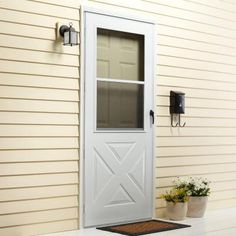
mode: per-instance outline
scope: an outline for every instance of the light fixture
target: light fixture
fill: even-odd
[[[63,45],[68,46],[74,46],[78,45],[78,31],[77,33],[73,27],[72,28],[72,23],[70,23],[69,26],[65,25],[62,25],[59,30],[60,34],[63,38]]]

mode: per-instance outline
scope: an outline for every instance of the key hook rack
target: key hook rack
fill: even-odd
[[[184,114],[185,112],[185,94],[181,92],[174,91],[170,91],[170,106],[171,122],[171,126],[174,127],[185,127],[186,123],[185,121],[182,125],[181,122],[181,114]],[[178,121],[175,125],[173,124],[174,120],[174,116],[178,115]]]

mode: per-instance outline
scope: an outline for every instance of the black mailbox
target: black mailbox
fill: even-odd
[[[187,124],[186,123],[185,121],[182,125],[181,122],[180,114],[184,114],[185,112],[185,93],[174,91],[170,91],[170,106],[171,122],[171,126],[174,127],[178,127],[176,126],[183,127]],[[174,117],[178,117],[178,121],[175,125],[173,124],[174,118]]]
[[[176,114],[184,114],[185,112],[185,93],[174,91],[170,91],[170,113],[173,114],[173,113]]]

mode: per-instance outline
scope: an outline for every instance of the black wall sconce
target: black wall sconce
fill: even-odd
[[[171,126],[174,127],[181,126],[179,127],[183,127],[186,125],[186,121],[182,126],[181,123],[181,119],[180,114],[184,114],[185,112],[185,94],[181,92],[174,91],[170,91],[170,106],[171,122]],[[173,118],[174,114],[177,114],[178,116],[178,121],[174,126],[173,123]]]
[[[67,25],[62,25],[59,30],[60,35],[63,37],[63,45],[68,46],[74,46],[78,45],[78,31],[77,33],[73,27],[72,28],[72,23],[70,23],[68,27]]]

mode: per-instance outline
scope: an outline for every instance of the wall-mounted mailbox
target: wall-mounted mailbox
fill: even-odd
[[[186,123],[185,122],[182,126],[181,124],[180,119],[180,114],[184,114],[185,112],[185,93],[180,92],[176,91],[170,91],[170,105],[171,123],[172,127],[178,127],[176,126],[184,127]],[[179,122],[175,125],[173,125],[173,115],[176,114],[177,114],[179,119]]]
[[[184,114],[185,112],[185,94],[181,92],[174,91],[170,91],[170,113],[180,114]]]

